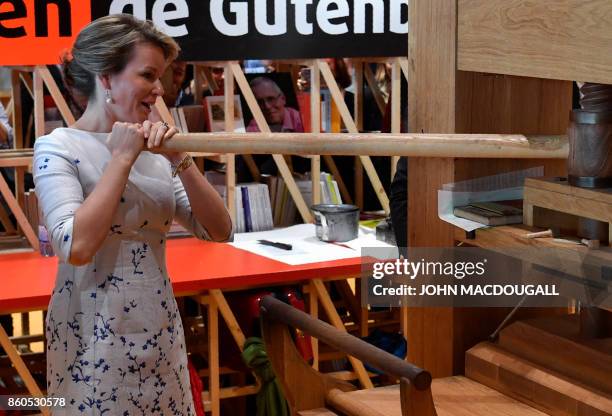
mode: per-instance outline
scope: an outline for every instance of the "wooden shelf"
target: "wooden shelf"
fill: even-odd
[[[563,285],[558,286],[562,295],[572,298],[574,292],[583,288],[583,284],[575,279],[588,279],[593,281],[592,277],[585,276],[585,264],[589,265],[589,274],[601,269],[600,276],[606,276],[611,271],[612,259],[612,247],[602,247],[598,249],[590,249],[585,246],[570,242],[563,242],[551,237],[530,239],[526,238],[525,234],[536,231],[542,231],[542,229],[523,225],[508,225],[475,230],[475,238],[469,238],[464,230],[455,227],[454,234],[455,240],[462,243],[517,257],[531,264],[531,270],[536,278],[541,277],[562,281]],[[597,285],[605,284],[605,277],[603,277],[596,281]],[[599,307],[612,312],[612,305]],[[608,282],[608,291],[612,293],[612,282]],[[530,250],[530,248],[537,248],[543,250]]]

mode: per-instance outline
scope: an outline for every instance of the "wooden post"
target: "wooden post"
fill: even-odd
[[[311,132],[314,134],[320,133],[321,121],[320,76],[318,60],[312,60],[310,73],[311,77],[310,82],[310,102],[311,124]],[[320,184],[321,170],[321,157],[317,155],[312,157],[311,162],[312,194],[312,198],[313,204],[319,204],[321,201],[321,188]]]
[[[376,103],[382,115],[384,115],[385,111],[386,105],[384,98],[381,92],[378,84],[376,81],[375,76],[371,68],[367,62],[364,66],[364,72],[365,78],[370,88]]]
[[[457,27],[456,0],[417,0],[409,2],[409,25],[410,29],[408,58],[410,62],[409,69],[409,127],[412,132],[441,133],[451,133],[455,131],[455,79],[456,33]],[[437,189],[441,189],[442,185],[453,181],[453,160],[438,158],[410,158],[408,173],[408,246],[415,247],[453,246],[452,226],[437,219]],[[433,377],[453,375],[453,363],[454,310],[450,308],[410,308],[408,312],[408,340],[419,340],[411,343],[407,360],[431,371]]]
[[[346,332],[346,329],[328,293],[322,280],[320,279],[313,279],[311,288],[315,290],[320,301],[332,325],[338,329]],[[368,375],[362,362],[353,357],[349,356],[348,358],[360,382],[364,388],[373,388],[373,385]]]
[[[324,61],[320,61],[320,66],[321,72],[337,106],[347,129],[351,133],[359,133],[354,121],[352,118],[344,101],[341,93],[328,64]],[[379,178],[372,162],[369,156],[360,156],[360,160],[364,167],[372,185],[384,211],[388,214],[390,212],[389,205],[389,201],[383,186]]]
[[[286,162],[281,154],[274,154],[273,157],[281,175],[303,219],[307,223],[312,223],[314,220],[312,215],[304,200],[304,199],[288,167]],[[240,67],[237,63],[233,62],[229,64],[232,70],[238,84],[257,123],[261,132],[271,133],[271,131],[260,108],[256,101],[255,97]]]
[[[219,375],[220,377],[219,360],[218,305],[215,299],[210,296],[208,307],[208,345],[209,349],[208,354],[209,378],[209,392],[211,404],[211,412],[212,416],[220,416],[220,384]]]
[[[37,67],[34,71],[33,81],[34,97],[34,119],[35,137],[38,138],[45,134],[45,125],[44,102],[44,98],[43,79]]]
[[[2,325],[0,323],[0,344],[8,355],[11,362],[26,386],[30,394],[35,397],[44,397],[40,389],[15,347],[10,340]],[[50,408],[42,407],[40,408],[42,415],[46,416],[50,415]]]
[[[73,125],[76,121],[74,116],[64,97],[61,93],[57,84],[46,66],[39,66],[36,68],[35,77],[37,72],[42,79],[58,108],[62,117],[68,126]]]
[[[400,58],[394,58],[392,62],[391,81],[391,133],[400,133],[401,131],[401,81],[401,75]],[[391,181],[395,175],[397,164],[400,158],[396,156],[391,156]]]
[[[23,147],[23,136],[22,111],[21,84],[19,73],[17,70],[11,70],[11,80],[12,100],[13,104],[12,119],[13,132],[14,142],[13,147],[18,149]]]
[[[355,125],[360,132],[364,130],[364,121],[363,117],[364,105],[364,63],[360,60],[353,60],[355,75],[354,106]],[[355,203],[362,211],[364,207],[363,168],[360,160],[357,156],[354,161],[354,181]]]
[[[309,292],[308,290],[309,298],[309,304],[310,314],[313,318],[318,319],[318,300],[317,291],[313,283],[308,283],[309,287]],[[313,365],[312,365],[315,370],[319,370],[319,345],[317,337],[311,337],[313,353]]]
[[[233,132],[235,128],[234,119],[234,78],[229,63],[224,67],[224,100],[225,130],[229,132]],[[236,183],[235,160],[235,154],[226,154],[226,201],[229,213],[234,224],[236,224],[236,212],[235,193]]]

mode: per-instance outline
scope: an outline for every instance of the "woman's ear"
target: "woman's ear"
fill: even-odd
[[[98,78],[102,85],[105,90],[110,90],[111,88],[110,75],[106,74],[102,74],[98,76]]]

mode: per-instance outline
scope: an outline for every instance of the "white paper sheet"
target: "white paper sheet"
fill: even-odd
[[[342,259],[360,257],[362,248],[371,247],[393,248],[389,244],[376,240],[374,236],[360,233],[357,239],[337,244],[323,242],[316,238],[315,224],[301,224],[290,227],[261,232],[241,233],[235,234],[233,246],[268,258],[292,265],[297,265]],[[260,244],[257,240],[266,240],[284,243],[292,245],[292,250],[286,250]]]

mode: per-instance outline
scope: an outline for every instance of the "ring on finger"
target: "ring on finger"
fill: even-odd
[[[163,121],[162,126],[165,127],[167,129],[169,129],[169,127],[168,123],[164,122]]]

